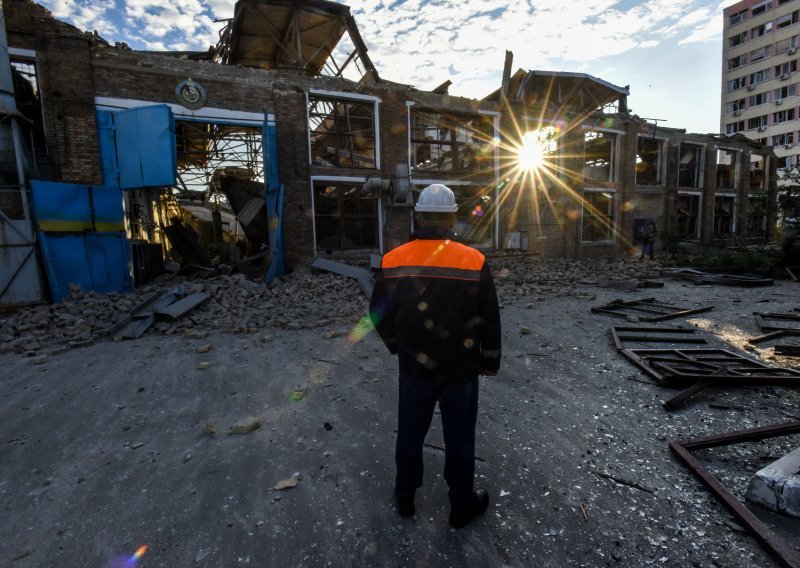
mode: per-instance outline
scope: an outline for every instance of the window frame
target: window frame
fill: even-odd
[[[306,100],[306,115],[308,158],[309,165],[324,168],[329,168],[333,171],[345,169],[366,170],[379,170],[381,166],[380,127],[380,107],[381,99],[375,96],[344,92],[311,89],[305,92]],[[373,147],[372,166],[339,165],[335,163],[321,164],[314,161],[312,137],[314,133],[312,127],[311,104],[312,98],[317,98],[321,100],[338,104],[360,104],[366,106],[372,105],[372,136],[367,138],[372,139],[374,143]],[[352,131],[344,135],[352,140],[356,136]],[[327,116],[320,113],[319,117]],[[335,136],[341,136],[335,132]]]
[[[312,215],[312,230],[314,255],[316,256],[320,250],[331,251],[366,250],[378,249],[383,252],[383,218],[379,197],[363,197],[363,199],[374,200],[375,204],[374,218],[377,232],[375,246],[369,245],[348,247],[343,245],[346,236],[345,227],[348,219],[359,219],[370,218],[372,215],[357,213],[344,213],[343,209],[336,209],[340,214],[321,214],[318,210],[316,195],[317,195],[316,186],[320,184],[332,184],[341,186],[353,184],[357,186],[362,185],[367,181],[367,177],[357,176],[310,176],[309,180]],[[336,235],[338,242],[336,247],[325,247],[319,246],[318,217],[333,217],[337,226]],[[337,207],[341,207],[344,196],[337,194]]]
[[[688,188],[693,189],[702,188],[704,183],[704,173],[706,154],[706,145],[704,144],[681,141],[678,147],[678,187]],[[682,150],[684,146],[690,146],[695,148],[696,155],[699,155],[699,162],[696,164],[694,174],[692,175],[693,181],[693,185],[681,185],[682,161],[684,154]]]
[[[641,134],[637,134],[637,146],[635,180],[635,185],[664,187],[665,182],[666,161],[664,158],[667,140]],[[655,141],[657,146],[656,151],[656,162],[655,166],[656,170],[655,179],[654,183],[640,183],[639,164],[640,157],[643,152],[642,147],[642,141]]]
[[[615,241],[617,232],[616,220],[617,214],[617,191],[613,188],[585,188],[582,190],[581,209],[581,235],[580,237],[582,245],[606,245]],[[588,201],[587,195],[597,196],[602,195],[606,196],[611,195],[612,197],[608,199],[609,204],[605,214],[590,214],[587,220],[587,212],[598,211],[598,209],[587,208]],[[599,220],[591,225],[592,230],[598,227],[603,231],[603,220],[605,220],[606,228],[604,234],[598,238],[586,238],[587,223],[592,219]]]
[[[688,240],[699,240],[701,235],[702,213],[702,192],[688,191],[678,191],[677,198],[675,216],[675,226],[680,238]],[[690,224],[689,220],[694,220],[690,223],[695,227],[693,232],[686,231],[681,235],[681,224],[679,219],[680,213],[680,204],[682,198],[687,198],[692,202],[696,203],[694,210],[687,210],[687,229]]]
[[[447,110],[407,103],[409,128],[408,133],[409,163],[412,175],[469,175],[490,176],[494,175],[496,139],[496,120],[493,114],[477,111],[473,113],[454,113]],[[418,137],[417,132],[425,132],[431,129],[448,132],[444,137]],[[437,167],[420,167],[424,158],[432,166],[435,158],[439,163]],[[430,117],[428,122],[424,122],[418,125],[417,118]],[[449,167],[442,167],[447,161],[449,155]],[[477,124],[477,128],[471,125],[466,125],[470,123]],[[462,163],[472,164],[465,168]]]
[[[623,132],[617,130],[589,127],[591,126],[583,126],[583,137],[582,154],[583,164],[581,169],[582,181],[584,184],[598,183],[618,183],[619,177],[619,164],[620,142]],[[613,136],[612,143],[608,145],[610,150],[609,163],[609,172],[608,179],[600,179],[587,176],[587,137],[590,132],[597,133],[604,136],[607,135]],[[591,166],[598,169],[601,166]]]
[[[718,238],[723,239],[727,237],[733,237],[736,233],[736,195],[732,193],[723,192],[714,194],[713,220],[712,223],[712,232],[713,238]],[[730,213],[726,215],[718,214],[718,210],[717,206],[718,200],[725,200],[731,203]],[[722,233],[719,227],[725,217],[730,225],[729,231]]]

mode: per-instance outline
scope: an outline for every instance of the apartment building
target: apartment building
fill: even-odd
[[[724,9],[723,59],[721,121],[721,132],[729,136],[740,133],[749,138],[772,147],[777,157],[777,169],[782,169],[800,165],[800,110],[798,62],[798,48],[800,33],[800,0],[744,0]]]

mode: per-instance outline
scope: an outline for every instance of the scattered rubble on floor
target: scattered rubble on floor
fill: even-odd
[[[358,321],[367,309],[368,301],[353,279],[330,273],[314,271],[307,268],[293,272],[265,287],[262,280],[249,280],[243,273],[196,280],[170,274],[163,275],[154,282],[127,294],[84,292],[77,286],[71,286],[69,297],[61,303],[30,308],[0,319],[0,352],[13,352],[37,357],[92,343],[150,296],[181,285],[184,295],[207,294],[208,299],[178,319],[156,322],[146,333],[170,334],[181,333],[189,337],[202,339],[209,329],[235,333],[257,333],[270,328],[297,330],[323,327],[337,321]],[[547,259],[537,256],[510,254],[490,258],[501,303],[527,298],[541,300],[550,297],[592,298],[593,294],[585,290],[582,286],[611,282],[635,281],[659,275],[661,265],[657,262],[621,257],[585,260]],[[268,334],[261,337],[268,342]]]

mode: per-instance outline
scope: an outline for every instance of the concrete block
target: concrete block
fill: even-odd
[[[785,513],[800,518],[800,447],[782,458],[758,471],[750,482],[746,494],[746,500],[761,504],[779,512]]]

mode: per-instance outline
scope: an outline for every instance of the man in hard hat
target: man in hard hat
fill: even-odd
[[[453,192],[444,185],[434,184],[421,191],[416,208],[418,229],[407,243],[387,253],[383,258],[370,304],[370,316],[389,351],[399,357],[399,399],[395,494],[399,514],[412,517],[415,512],[415,492],[423,483],[423,446],[437,402],[440,409],[445,446],[444,476],[449,488],[450,526],[461,528],[488,508],[489,497],[485,489],[474,490],[475,431],[478,405],[479,375],[497,376],[501,354],[501,331],[498,300],[490,271],[483,253],[456,241],[452,232],[457,208]]]

